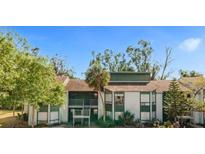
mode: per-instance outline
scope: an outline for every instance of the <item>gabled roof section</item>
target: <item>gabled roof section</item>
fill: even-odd
[[[154,80],[150,82],[155,85],[156,89],[156,91],[160,92],[167,91],[169,90],[169,86],[172,81],[173,80]],[[177,81],[179,84],[181,91],[187,92],[191,90],[190,89],[181,84],[179,81]]]
[[[69,91],[94,91],[94,89],[89,87],[89,86],[84,80],[74,79],[70,79],[70,80],[66,86],[66,90]]]

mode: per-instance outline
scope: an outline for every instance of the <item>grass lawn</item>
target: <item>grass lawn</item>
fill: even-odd
[[[14,118],[13,116],[13,112],[10,110],[0,110],[0,128],[23,128],[28,127],[27,124],[27,122],[25,121],[19,120],[17,116],[18,115],[16,114],[21,112],[17,111],[16,111],[15,115],[16,115]]]

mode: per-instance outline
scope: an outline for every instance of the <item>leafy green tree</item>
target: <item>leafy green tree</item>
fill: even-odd
[[[163,80],[169,77],[171,73],[172,72],[167,72],[167,69],[171,63],[172,59],[171,60],[171,55],[172,51],[171,48],[166,48],[166,55],[164,64],[162,65],[157,62],[152,60],[152,55],[154,51],[152,47],[151,48],[151,44],[149,41],[141,40],[138,43],[139,46],[137,47],[133,46],[129,46],[126,51],[130,59],[131,64],[133,64],[135,68],[134,70],[138,72],[150,72],[151,76],[151,80],[152,80],[156,79],[161,69],[162,71],[162,73],[160,77],[159,75],[159,79]]]
[[[192,111],[193,107],[192,103],[181,90],[179,84],[176,80],[174,80],[170,83],[169,87],[169,91],[166,93],[164,101],[164,111],[170,121],[175,121],[175,120],[177,116],[181,116],[185,115],[191,111]]]
[[[197,95],[198,94],[205,88],[205,78],[202,76],[190,77],[190,76],[188,77],[182,77],[179,81],[180,83],[187,87],[191,90],[192,97],[194,97],[194,99]]]
[[[74,73],[73,69],[69,68],[66,64],[65,60],[56,54],[55,56],[50,59],[50,61],[54,68],[56,74],[59,75],[65,75],[70,77],[71,78],[76,78],[74,77]]]
[[[162,80],[166,79],[170,76],[171,72],[167,71],[168,68],[171,63],[172,60],[171,55],[172,51],[171,48],[166,48],[166,54],[165,61],[163,65],[160,64],[156,61],[153,62],[152,57],[153,49],[150,42],[144,40],[140,40],[137,47],[135,46],[130,46],[127,48],[125,53],[121,52],[113,52],[112,50],[108,49],[105,50],[104,53],[100,53],[96,54],[93,51],[93,58],[90,63],[91,64],[95,63],[97,61],[101,63],[103,68],[110,72],[150,72],[151,74],[151,79],[153,80],[158,78]],[[160,69],[162,72],[161,76],[159,76]]]
[[[0,37],[0,99],[1,103],[3,102],[7,104],[12,104],[13,108],[13,115],[15,115],[15,108],[18,104],[23,106],[26,103],[33,107],[32,120],[32,126],[34,126],[34,118],[35,110],[38,109],[40,104],[44,104],[59,105],[64,102],[64,90],[63,85],[55,81],[56,75],[53,66],[48,59],[43,57],[38,54],[38,49],[34,49],[29,53],[29,47],[26,40],[19,37],[14,36],[9,33],[7,34],[1,34]]]
[[[192,71],[184,70],[180,69],[179,72],[181,78],[186,77],[202,77],[203,75],[193,70]]]
[[[11,90],[15,87],[15,78],[19,77],[18,76],[18,74],[16,71],[16,57],[17,53],[14,42],[13,42],[12,38],[8,35],[0,34],[0,97],[2,98],[7,96],[10,95]]]
[[[131,46],[128,47],[126,51],[131,60],[130,60],[135,67],[135,71],[140,72],[150,72],[151,74],[151,80],[155,79],[160,70],[160,65],[156,62],[152,64],[151,61],[151,56],[153,52],[153,48],[151,46],[150,42],[142,40],[141,39],[138,43],[139,47]]]
[[[27,94],[27,100],[29,104],[33,107],[32,114],[32,127],[34,127],[34,122],[35,110],[39,108],[39,104],[52,104],[59,105],[63,103],[63,98],[65,97],[62,97],[64,93],[62,90],[63,88],[55,82],[55,72],[52,65],[49,62],[46,58],[38,56],[30,56],[28,60],[29,60],[28,71],[26,79],[28,85]]]
[[[93,88],[94,88],[94,90],[98,91],[98,93],[100,96],[103,108],[103,118],[105,121],[105,104],[104,99],[102,93],[102,89],[103,91],[104,86],[108,85],[110,79],[110,75],[109,72],[104,69],[99,61],[94,62],[96,63],[91,64],[87,71],[86,71],[85,75],[86,79],[85,79],[89,86]]]
[[[24,97],[16,92],[18,92],[23,88],[17,88],[19,84],[17,83],[22,80],[21,75],[21,71],[23,67],[19,65],[22,59],[22,53],[29,50],[30,45],[28,43],[25,38],[20,37],[18,34],[12,33],[0,33],[0,84],[0,103],[5,105],[3,106],[7,107],[12,106],[13,108],[13,116],[15,116],[15,108],[17,104],[19,107],[19,97]]]
[[[139,47],[131,46],[128,47],[126,52],[127,52],[130,57],[132,62],[135,66],[136,70],[139,72],[150,72],[150,67],[151,67],[150,65],[151,55],[153,51],[153,47],[152,49],[150,42],[142,40],[141,39],[138,43]]]
[[[110,72],[118,72],[129,71],[133,72],[134,70],[135,69],[131,66],[131,62],[128,62],[126,58],[126,55],[123,53],[114,53],[112,50],[106,49],[103,54],[99,53],[95,55],[95,52],[92,53],[93,57],[93,60],[91,60],[90,64],[92,64],[96,62],[97,61],[101,63],[102,63],[103,68],[104,68]]]

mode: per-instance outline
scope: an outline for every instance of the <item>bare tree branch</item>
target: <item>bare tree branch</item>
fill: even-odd
[[[166,79],[168,77],[170,76],[168,75],[172,74],[170,72],[166,73],[166,71],[168,67],[171,63],[173,60],[171,56],[172,52],[172,48],[168,47],[167,49],[166,47],[166,55],[165,62],[163,66],[162,74],[160,78],[162,80]]]

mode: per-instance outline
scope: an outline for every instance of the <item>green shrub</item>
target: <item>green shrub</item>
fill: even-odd
[[[173,128],[173,126],[171,122],[169,121],[165,122],[164,123],[164,127],[167,128]]]
[[[17,113],[17,116],[19,120],[28,121],[28,114],[26,113],[20,114],[22,113]]]
[[[152,122],[153,127],[156,128],[160,128],[160,122],[161,124],[160,120],[156,119],[155,118]]]
[[[23,119],[24,121],[28,121],[28,114],[27,113],[23,113]]]
[[[123,126],[124,125],[124,121],[117,119],[119,120],[115,120],[115,125],[118,126]]]
[[[115,123],[110,117],[106,117],[106,119],[104,122],[103,117],[101,117],[101,118],[97,120],[96,124],[100,127],[105,128],[110,128],[115,127]]]
[[[126,126],[131,126],[135,125],[135,120],[134,122],[135,117],[134,119],[134,114],[133,114],[128,111],[124,112],[120,117],[119,115],[119,119],[115,122],[119,125],[124,126],[128,125]]]
[[[17,116],[19,120],[22,119],[22,114],[18,113],[17,112]]]
[[[144,128],[144,124],[142,123],[140,119],[136,119],[138,120],[135,120],[135,127],[140,128]]]

